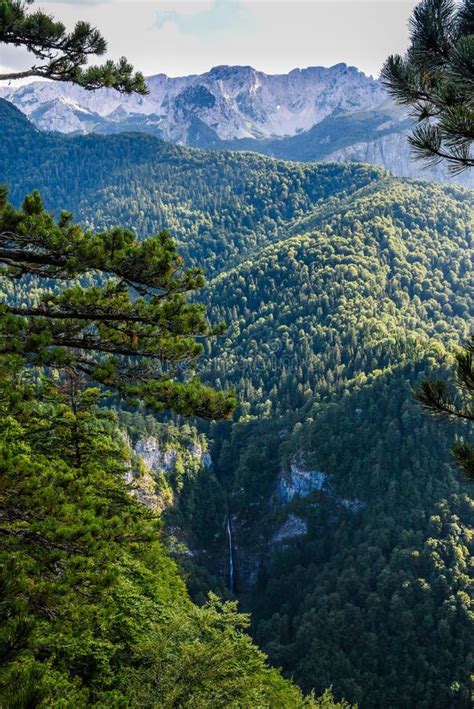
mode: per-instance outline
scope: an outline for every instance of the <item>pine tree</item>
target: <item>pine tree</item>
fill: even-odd
[[[222,326],[210,327],[202,305],[188,302],[187,295],[204,286],[204,277],[198,268],[186,269],[173,241],[166,231],[140,242],[132,232],[118,228],[99,233],[84,231],[73,222],[71,214],[64,211],[56,221],[44,208],[37,191],[27,197],[19,211],[7,204],[5,189],[0,194],[0,263],[6,264],[6,276],[15,279],[33,276],[43,279],[55,279],[56,284],[74,283],[54,294],[44,294],[39,302],[23,308],[4,302],[0,307],[0,353],[21,356],[29,366],[67,370],[77,376],[84,376],[114,390],[133,403],[139,400],[156,413],[169,408],[182,415],[195,415],[211,419],[228,417],[234,409],[235,399],[233,393],[219,393],[203,385],[192,374],[192,366],[203,350],[203,345],[195,339],[211,337],[222,332]],[[86,274],[95,274],[95,284],[88,288],[76,280]]]
[[[453,174],[474,167],[474,159],[471,148],[474,138],[474,0],[463,0],[460,4],[449,0],[424,0],[415,9],[410,21],[411,29],[411,44],[404,58],[398,55],[389,56],[382,70],[382,80],[393,97],[402,105],[409,106],[420,124],[409,138],[416,157],[435,164],[445,160]],[[472,398],[474,377],[472,369],[473,343],[472,337],[464,352],[456,354],[457,366],[456,383],[464,395],[465,405],[458,406],[444,381],[423,381],[414,394],[429,412],[454,420],[474,421]],[[474,479],[474,447],[467,441],[459,440],[453,448],[455,458],[468,479]]]
[[[142,94],[148,93],[142,73],[134,73],[133,68],[126,59],[122,58],[116,63],[110,60],[99,66],[86,66],[90,57],[104,55],[107,49],[107,43],[99,31],[86,22],[78,22],[72,32],[68,32],[63,24],[41,10],[29,12],[29,6],[33,4],[33,0],[0,0],[0,43],[24,47],[35,57],[35,62],[28,70],[0,74],[0,80],[10,80],[31,77],[38,77],[56,81],[70,81],[90,90],[106,87],[128,94],[135,92]]]
[[[427,160],[431,165],[445,160],[453,174],[474,166],[474,158],[471,148],[474,138],[474,0],[464,0],[460,3],[449,0],[424,0],[415,9],[410,21],[411,33],[411,44],[405,56],[395,55],[388,57],[382,71],[382,79],[390,94],[402,105],[409,107],[419,124],[409,138],[416,157]]]
[[[1,356],[0,365],[0,706],[15,709],[52,706],[83,708],[90,707],[213,707],[246,706],[294,708],[349,707],[345,702],[337,703],[327,693],[318,701],[304,698],[298,688],[266,664],[266,658],[245,632],[250,620],[237,612],[236,603],[222,603],[213,594],[202,608],[191,603],[184,582],[161,540],[161,520],[131,495],[124,476],[134,472],[130,453],[117,428],[114,415],[107,408],[95,406],[100,392],[85,386],[55,386],[51,380],[33,381],[32,373],[23,368],[21,358]]]
[[[454,421],[462,421],[472,426],[474,419],[474,370],[473,366],[474,350],[474,338],[471,337],[465,348],[455,354],[457,364],[456,381],[459,397],[452,393],[445,382],[441,380],[425,380],[415,392],[417,398],[424,407],[432,414]],[[453,445],[453,450],[457,463],[469,480],[474,480],[474,446],[464,439],[460,439]]]

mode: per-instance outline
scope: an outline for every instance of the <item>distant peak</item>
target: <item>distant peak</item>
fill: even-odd
[[[246,73],[252,73],[256,71],[252,66],[248,65],[219,65],[212,68],[209,72],[209,74],[214,75],[225,75],[229,76],[237,74]]]
[[[344,63],[339,63],[332,66],[330,70],[335,72],[348,74],[359,75],[364,76],[368,78],[374,78],[368,75],[360,69],[358,67]]]
[[[341,73],[360,74],[372,78],[355,66],[341,62],[331,66],[313,65],[305,67],[296,67],[286,72],[266,72],[249,65],[229,65],[227,64],[217,65],[205,72],[198,74],[192,74],[180,76],[172,76],[162,73],[148,76],[146,80],[162,80],[189,79],[210,76],[213,78],[229,78],[234,76],[243,75],[256,74],[269,77],[278,76],[312,75],[321,75],[329,73]]]

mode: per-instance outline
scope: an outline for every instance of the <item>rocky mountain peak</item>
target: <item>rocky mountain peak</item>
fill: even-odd
[[[18,88],[0,87],[0,95],[15,104],[40,128],[79,133],[92,132],[95,128],[89,119],[91,114],[99,116],[98,123],[112,115],[115,124],[121,114],[128,129],[130,115],[160,115],[160,136],[169,141],[188,143],[194,119],[198,118],[215,133],[217,139],[226,140],[293,136],[309,129],[333,112],[372,108],[386,98],[384,91],[378,82],[346,64],[339,64],[329,68],[313,67],[293,70],[287,74],[268,75],[249,66],[219,65],[204,74],[173,78],[160,73],[149,78],[149,95],[124,97],[110,90],[87,92],[76,86],[43,82],[36,82]],[[58,99],[63,106],[59,120],[56,107]],[[54,111],[55,120],[51,123],[49,111]],[[84,119],[81,124],[80,111],[84,111]],[[101,124],[97,130],[107,131]]]
[[[455,180],[467,186],[472,186],[472,177],[464,175],[454,178],[439,166],[427,170],[412,160],[406,138],[411,124],[404,111],[393,105],[378,80],[345,63],[339,63],[329,67],[315,66],[296,68],[285,74],[267,74],[250,66],[219,65],[202,74],[177,77],[157,74],[148,78],[149,95],[145,96],[124,96],[112,90],[86,91],[77,86],[52,82],[36,82],[19,87],[0,86],[0,96],[14,104],[40,129],[72,134],[134,132],[152,133],[164,140],[193,147],[251,150],[279,158],[302,161],[369,162],[377,164],[397,175],[445,181]]]

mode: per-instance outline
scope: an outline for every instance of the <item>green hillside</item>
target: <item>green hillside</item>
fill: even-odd
[[[186,259],[203,266],[212,279],[202,298],[210,305],[212,320],[226,320],[229,330],[200,360],[201,375],[216,386],[234,385],[241,400],[233,423],[195,424],[208,438],[214,467],[202,475],[184,475],[175,509],[167,513],[174,532],[193,548],[178,555],[189,576],[188,585],[196,599],[203,600],[210,587],[220,588],[228,582],[228,539],[225,522],[231,518],[236,595],[253,614],[252,632],[273,663],[298,682],[305,691],[333,686],[335,695],[369,708],[463,709],[469,707],[470,638],[472,631],[468,592],[468,567],[472,538],[472,504],[466,486],[452,467],[449,448],[455,434],[464,432],[428,418],[412,397],[412,387],[425,376],[449,376],[451,364],[447,351],[466,335],[472,308],[472,192],[456,187],[397,179],[372,166],[286,163],[254,155],[192,150],[166,144],[151,136],[127,135],[70,138],[39,133],[9,104],[0,101],[0,179],[10,183],[15,203],[34,187],[41,190],[50,209],[70,208],[83,223],[96,227],[118,223],[135,228],[142,236],[168,225]],[[15,289],[19,300],[36,296],[30,282]],[[133,429],[129,414],[121,417]]]
[[[40,187],[46,207],[58,211],[66,205],[88,226],[101,228],[119,223],[124,227],[131,227],[144,237],[164,227],[171,229],[185,259],[198,263],[208,274],[227,267],[271,240],[277,240],[288,222],[306,215],[315,205],[338,199],[380,178],[384,173],[380,168],[366,165],[303,165],[278,162],[255,155],[193,150],[168,144],[154,137],[140,134],[122,134],[115,136],[91,136],[71,138],[38,132],[18,110],[4,100],[0,100],[0,122],[2,126],[2,140],[0,146],[0,175],[10,186],[12,203],[19,204],[26,193]]]
[[[198,607],[189,600],[183,581],[162,540],[161,521],[132,497],[124,479],[134,471],[129,451],[110,412],[97,408],[97,391],[90,388],[80,391],[55,386],[51,380],[36,385],[29,374],[21,371],[17,359],[2,357],[0,387],[0,445],[2,524],[2,546],[0,554],[0,584],[2,588],[0,646],[3,661],[0,671],[0,704],[5,707],[223,707],[236,706],[293,707],[313,706],[294,685],[266,665],[265,657],[246,635],[247,619],[236,612],[235,604],[223,604],[213,596],[204,607]]]
[[[469,557],[472,550],[472,504],[467,488],[450,470],[449,448],[454,432],[427,418],[413,398],[411,388],[424,377],[444,377],[443,348],[466,336],[473,303],[471,232],[473,213],[472,194],[462,190],[387,178],[339,202],[338,207],[322,207],[289,227],[290,238],[272,246],[211,282],[209,295],[215,315],[232,322],[226,339],[216,347],[206,372],[211,381],[235,386],[242,396],[239,422],[215,446],[221,484],[230,494],[241,588],[252,610],[256,637],[276,664],[283,666],[305,689],[333,684],[337,694],[366,707],[469,707],[470,655]],[[284,481],[292,482],[292,466],[304,470],[325,474],[323,489],[285,504],[278,496]],[[274,540],[290,529],[288,539]]]
[[[408,339],[432,337],[445,342],[458,339],[469,318],[473,295],[469,222],[472,218],[472,195],[462,189],[388,178],[339,202],[337,207],[323,207],[288,227],[290,234],[300,233],[263,250],[257,255],[212,281],[209,294],[216,317],[230,319],[231,324],[226,341],[222,344],[223,358],[212,360],[212,376],[231,382],[242,392],[250,385],[272,400],[277,411],[293,410],[303,404],[307,397],[298,395],[298,384],[311,396],[317,381],[317,397],[325,395],[325,374],[332,370],[340,385],[360,374],[398,362]],[[280,361],[290,374],[282,389]],[[246,390],[246,400],[256,398]]]

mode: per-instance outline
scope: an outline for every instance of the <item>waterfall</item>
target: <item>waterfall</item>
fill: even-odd
[[[227,518],[226,527],[227,537],[228,541],[229,555],[229,588],[231,592],[234,592],[234,559],[233,555],[232,534],[230,515],[230,513]]]

